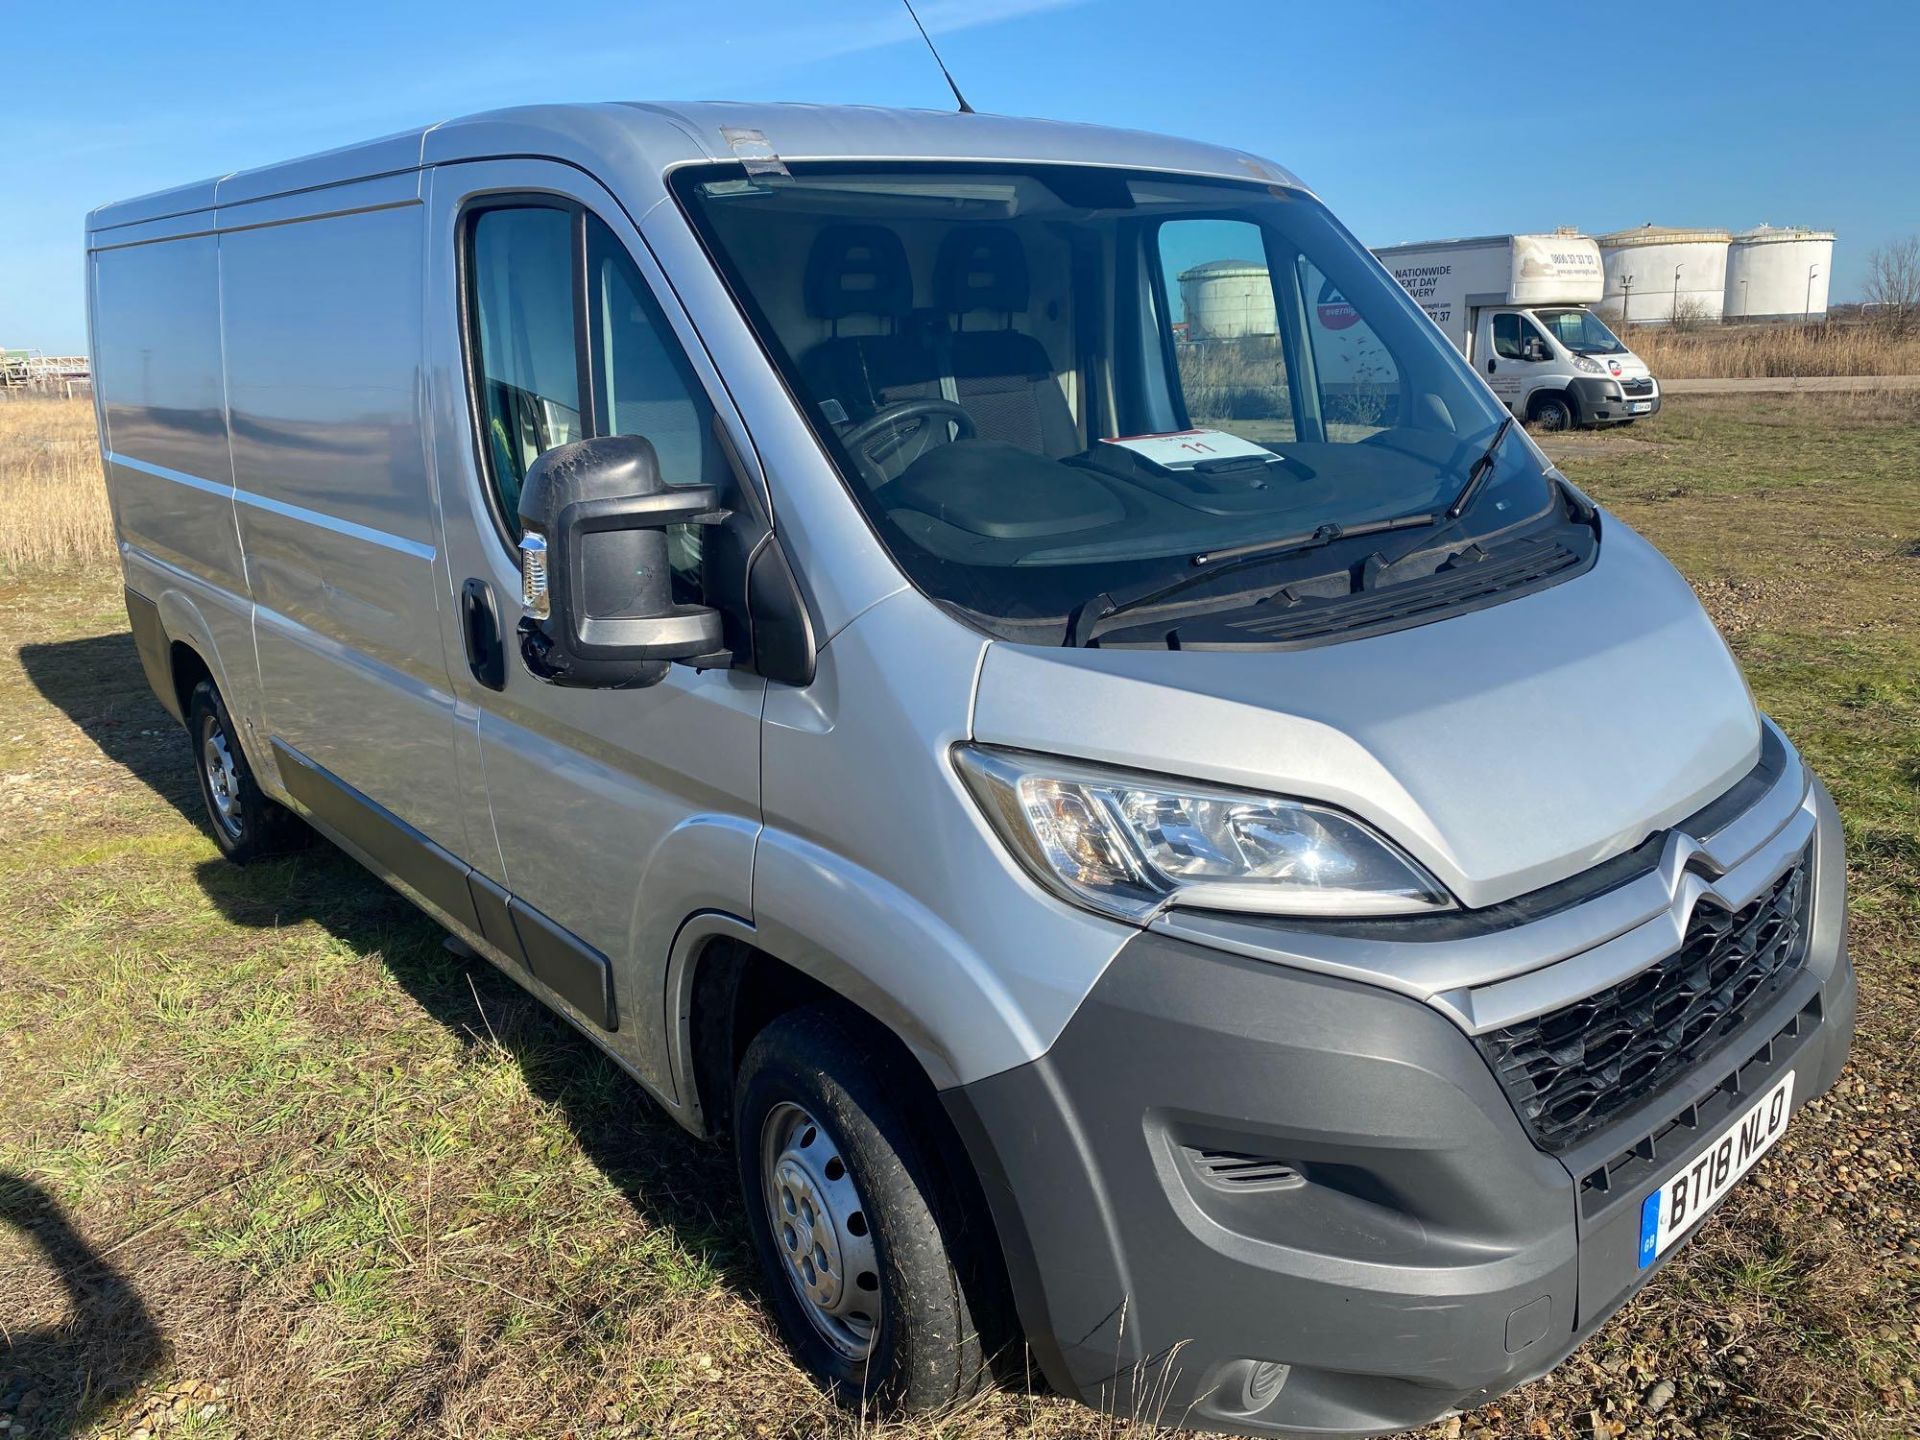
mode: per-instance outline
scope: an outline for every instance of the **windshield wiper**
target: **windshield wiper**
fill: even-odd
[[[1103,591],[1075,608],[1070,616],[1063,644],[1069,647],[1083,647],[1091,643],[1106,622],[1123,613],[1151,605],[1218,576],[1289,555],[1311,551],[1344,539],[1398,530],[1430,527],[1441,517],[1423,512],[1348,525],[1328,522],[1309,532],[1195,554],[1189,559],[1194,571],[1173,580],[1149,583],[1115,593]]]
[[[1514,421],[1513,414],[1508,414],[1500,423],[1488,445],[1470,469],[1466,481],[1453,500],[1442,513],[1444,519],[1455,520],[1463,514],[1477,494],[1486,477],[1494,467],[1497,453]]]
[[[1456,522],[1470,505],[1494,467],[1498,451],[1515,420],[1508,413],[1470,469],[1466,481],[1443,512],[1421,512],[1343,526],[1335,522],[1325,523],[1310,532],[1195,554],[1189,560],[1195,571],[1170,581],[1154,582],[1117,593],[1102,592],[1076,607],[1069,617],[1063,643],[1067,647],[1087,647],[1113,617],[1169,598],[1193,586],[1229,572],[1275,559],[1324,547],[1339,540],[1399,530],[1429,528],[1443,521]]]
[[[1435,534],[1403,547],[1397,554],[1385,558],[1370,574],[1376,577],[1389,571],[1412,555],[1433,549],[1440,537],[1458,528],[1458,522],[1477,495],[1479,490],[1494,467],[1497,452],[1513,422],[1513,417],[1510,413],[1500,424],[1488,445],[1470,470],[1467,480],[1455,497],[1437,519],[1444,520]]]

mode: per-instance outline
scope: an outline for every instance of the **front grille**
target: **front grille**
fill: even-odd
[[[1548,1151],[1562,1150],[1684,1076],[1724,1042],[1737,1034],[1796,970],[1804,956],[1809,907],[1809,865],[1805,856],[1760,896],[1736,912],[1705,898],[1696,905],[1681,948],[1621,983],[1552,1012],[1479,1036],[1477,1042],[1535,1143]]]
[[[1652,379],[1629,379],[1621,382],[1624,394],[1629,397],[1638,398],[1650,395],[1654,388]]]

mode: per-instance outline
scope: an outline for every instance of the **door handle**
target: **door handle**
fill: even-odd
[[[1486,366],[1488,373],[1495,373],[1497,366],[1497,362],[1495,358],[1490,357],[1487,361]]]
[[[506,656],[499,623],[499,614],[492,587],[483,578],[469,578],[464,582],[461,600],[461,623],[466,656],[472,676],[481,685],[496,692],[504,690],[506,682]]]

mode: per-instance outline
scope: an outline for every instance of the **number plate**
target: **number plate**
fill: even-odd
[[[1645,1198],[1642,1208],[1638,1265],[1644,1269],[1699,1221],[1784,1133],[1791,1108],[1793,1075],[1790,1071],[1692,1160],[1689,1166]]]
[[[1640,401],[1642,402],[1631,402],[1628,407],[1630,413],[1634,414],[1647,413],[1651,408],[1651,402]]]

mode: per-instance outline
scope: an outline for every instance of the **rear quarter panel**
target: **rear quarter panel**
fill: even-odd
[[[171,640],[189,645],[205,659],[240,722],[250,755],[257,751],[247,722],[259,715],[259,694],[250,629],[248,587],[234,512],[232,473],[227,437],[219,319],[219,257],[210,212],[202,211],[162,221],[115,227],[91,235],[89,251],[93,359],[103,464],[128,586],[157,605]]]

